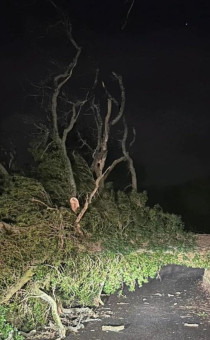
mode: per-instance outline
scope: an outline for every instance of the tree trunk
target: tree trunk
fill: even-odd
[[[73,172],[72,165],[70,160],[67,154],[66,145],[62,143],[61,144],[61,150],[63,154],[64,159],[66,168],[68,172],[68,176],[69,182],[68,180],[70,187],[70,195],[75,197],[77,193],[76,185]]]

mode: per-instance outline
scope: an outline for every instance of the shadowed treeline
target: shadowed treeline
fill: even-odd
[[[179,185],[171,185],[162,187],[154,186],[150,186],[145,188],[148,193],[149,205],[160,204],[164,211],[181,215],[187,229],[192,231],[202,233],[210,233],[210,177],[207,178],[191,180]]]

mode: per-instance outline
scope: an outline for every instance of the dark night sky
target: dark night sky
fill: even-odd
[[[132,1],[117,0],[97,1],[92,0],[66,1],[54,1],[68,12],[73,25],[74,35],[83,47],[84,51],[82,62],[100,67],[102,73],[107,74],[113,70],[123,75],[127,96],[127,106],[126,113],[130,124],[136,126],[137,138],[133,154],[140,180],[144,187],[151,186],[181,185],[187,181],[204,179],[210,176],[210,159],[209,155],[210,135],[210,2],[206,0],[200,1],[186,0],[135,0],[125,28],[120,30]],[[38,80],[43,71],[41,67],[42,58],[32,40],[40,34],[40,23],[57,20],[57,14],[49,1],[40,0],[6,1],[1,11],[1,57],[0,61],[1,79],[1,130],[5,132],[16,114],[26,114],[23,102],[22,89],[26,87],[27,81]],[[14,125],[11,133],[20,133]]]

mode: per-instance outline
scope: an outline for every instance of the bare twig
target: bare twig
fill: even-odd
[[[121,30],[124,30],[125,26],[126,27],[130,13],[133,7],[135,0],[132,0],[128,10],[127,13],[125,20],[121,27]],[[126,2],[128,2],[127,0]]]
[[[53,208],[49,206],[45,203],[40,200],[33,198],[32,197],[31,202],[36,202],[44,206],[49,210],[57,210],[57,208]]]
[[[125,89],[123,83],[122,77],[119,75],[118,75],[114,72],[112,72],[112,73],[116,80],[118,80],[119,85],[121,94],[121,100],[118,114],[111,122],[111,124],[112,126],[116,124],[121,118],[124,112],[125,108]]]
[[[93,148],[89,145],[85,139],[83,139],[79,131],[78,130],[77,134],[81,143],[82,143],[81,148],[85,147],[83,146],[87,147],[87,148],[92,154],[94,152]]]
[[[136,138],[136,131],[134,127],[133,130],[133,138],[129,144],[130,149],[135,142]]]
[[[52,141],[48,143],[46,147],[42,153],[42,156],[41,154],[40,159],[42,159],[44,155],[47,151],[49,147],[53,144],[53,141]]]
[[[116,106],[119,107],[119,104],[115,97],[112,95],[111,94],[108,90],[106,86],[105,85],[104,81],[102,81],[102,87],[103,87],[106,94],[109,99],[111,99]]]
[[[109,169],[106,173],[106,175],[104,175],[104,181],[106,180],[109,175],[114,169],[117,165],[124,161],[126,161],[126,157],[125,156],[121,156],[120,158],[114,160],[110,166],[109,165]]]

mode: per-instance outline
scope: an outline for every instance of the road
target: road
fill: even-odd
[[[123,296],[119,297],[115,294],[106,299],[105,304],[97,310],[101,321],[97,321],[89,322],[84,329],[80,330],[77,334],[70,334],[65,340],[168,340],[210,340],[210,295],[205,292],[202,286],[203,269],[196,269],[188,268],[184,266],[168,265],[162,269],[158,278],[149,280],[149,283],[145,284],[133,292],[129,292],[125,286],[123,292]],[[111,326],[111,330],[107,331],[102,330],[102,326]],[[117,332],[113,331],[119,328],[115,327],[120,325],[123,329]]]

